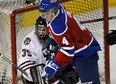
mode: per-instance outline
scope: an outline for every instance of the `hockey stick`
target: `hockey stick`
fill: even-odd
[[[29,77],[29,75],[27,75],[27,73],[15,64],[13,64],[11,60],[10,60],[6,57],[0,53],[0,57],[13,66],[24,74]],[[39,69],[41,70],[37,70],[40,71],[41,73],[45,73],[43,71],[43,69]],[[37,66],[43,66],[45,64],[37,64]],[[49,84],[48,81],[45,81],[45,84]],[[36,66],[36,65],[35,64],[35,66]],[[40,75],[41,75],[41,74],[40,73]],[[41,78],[41,80],[42,80],[42,79]],[[1,83],[0,82],[0,84],[1,84]],[[43,83],[42,82],[42,84],[43,84]]]
[[[0,57],[13,66],[20,71],[27,76],[28,76],[26,72],[24,71],[19,67],[15,64],[13,64],[11,60],[10,60],[6,57],[0,53]]]
[[[82,24],[87,23],[95,22],[107,20],[111,20],[116,19],[116,16],[110,16],[112,17],[105,18],[101,18],[92,20],[82,21],[81,22]]]

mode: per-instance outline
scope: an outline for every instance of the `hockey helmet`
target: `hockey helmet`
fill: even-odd
[[[42,0],[40,4],[40,9],[39,7],[40,12],[44,12],[48,11],[53,8],[59,8],[59,4],[60,5],[58,1],[59,0]]]
[[[41,39],[42,39],[46,38],[49,33],[46,27],[46,20],[44,19],[40,16],[36,21],[35,28],[35,32],[37,36]],[[37,30],[42,29],[44,32],[45,30],[45,33],[41,33]]]

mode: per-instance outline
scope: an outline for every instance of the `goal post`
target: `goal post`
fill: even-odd
[[[70,12],[81,22],[87,22],[91,20],[92,20],[93,22],[87,23],[83,23],[82,25],[86,26],[93,34],[97,40],[100,44],[102,51],[100,51],[98,52],[99,56],[99,68],[100,78],[101,84],[110,84],[110,66],[109,51],[109,47],[106,43],[104,39],[104,35],[105,35],[108,33],[109,29],[109,22],[106,18],[108,18],[108,0],[68,0],[61,0],[62,3],[65,8]],[[2,4],[2,9],[0,9],[0,49],[0,53],[4,55],[4,56],[8,56],[9,59],[15,64],[17,64],[19,56],[21,52],[21,43],[23,39],[25,36],[26,35],[33,30],[34,30],[35,24],[36,19],[39,17],[39,13],[38,8],[39,10],[39,5],[33,6],[27,8],[23,7],[17,7],[16,5],[12,8],[11,8],[5,6],[10,6],[11,3],[8,4],[10,5],[5,5],[4,8]],[[0,58],[0,82],[2,82],[6,84],[15,84],[19,83],[17,82],[18,77],[20,74],[20,72],[16,70],[16,68],[10,65],[4,61]],[[104,18],[102,21],[95,21],[93,20]],[[9,9],[12,11],[8,11]],[[7,14],[6,12],[7,11]]]
[[[104,40],[104,56],[105,62],[104,60],[105,66],[104,65],[105,71],[105,78],[106,84],[110,84],[110,62],[109,51],[109,47]],[[108,6],[108,0],[103,0],[107,2],[104,2],[103,7],[103,18],[108,18],[109,17],[108,13],[109,15]],[[103,24],[104,34],[104,35],[108,34],[109,30],[109,21],[106,19],[105,19]]]
[[[37,6],[32,6],[27,8],[20,8],[20,9],[17,9],[15,10],[11,13],[10,18],[11,19],[11,30],[12,30],[12,33],[11,33],[11,38],[13,38],[13,39],[11,39],[12,47],[11,48],[12,50],[10,50],[15,52],[12,52],[12,61],[14,64],[17,64],[17,51],[16,51],[17,49],[20,51],[21,47],[20,47],[20,49],[17,48],[16,46],[17,46],[17,41],[16,41],[17,39],[16,38],[17,38],[17,34],[16,34],[16,31],[19,32],[18,29],[16,30],[16,16],[17,16],[17,14],[20,14],[20,13],[30,12],[31,11],[37,10],[39,7],[38,5]],[[15,84],[15,82],[14,81],[16,81],[16,78],[17,78],[17,71],[15,67],[12,67],[12,74],[14,74],[12,76],[13,77],[13,81],[14,83],[13,84]],[[34,24],[32,26],[34,26]],[[23,38],[21,38],[23,40]],[[19,52],[18,54],[20,54]],[[29,30],[31,30],[29,29]],[[27,34],[28,34],[29,32]],[[37,15],[38,16],[38,15]],[[31,18],[30,18],[31,19]],[[36,19],[35,19],[36,20]],[[26,34],[25,34],[26,35]],[[20,41],[21,42],[21,41]],[[14,50],[15,50],[15,51]]]

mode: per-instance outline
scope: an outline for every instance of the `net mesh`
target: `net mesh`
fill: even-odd
[[[0,53],[1,53],[6,56],[11,60],[12,59],[11,50],[11,44],[12,46],[11,41],[11,29],[10,25],[11,27],[10,20],[10,15],[13,10],[24,7],[23,5],[24,5],[23,1],[13,0],[0,0],[0,19],[1,17],[0,22]],[[0,84],[12,84],[12,68],[11,64],[10,64],[6,62],[1,57],[0,59]]]
[[[11,28],[10,19],[10,15],[12,11],[19,8],[23,8],[25,4],[25,1],[21,0],[19,4],[18,2],[20,1],[12,0],[7,0],[9,1],[2,0],[4,1],[0,1],[0,37],[0,53],[4,54],[6,56],[11,60],[12,56],[11,52],[17,52],[17,61],[20,54],[21,44],[22,41],[25,36],[26,35],[33,30],[34,30],[35,22],[39,15],[39,13],[38,9],[27,12],[20,13],[16,15],[15,24],[16,31],[12,32]],[[63,4],[67,10],[73,14],[73,15],[77,17],[80,22],[84,21],[96,19],[103,18],[104,14],[103,13],[103,0],[74,0],[72,1],[71,1],[64,3]],[[103,21],[99,21],[101,22],[84,23],[83,25],[87,27],[93,34],[97,40],[99,42],[102,49],[103,50],[99,52],[100,61],[99,59],[99,70],[100,74],[101,84],[105,84],[105,68],[104,60],[105,62],[104,45],[104,40],[103,38],[104,36]],[[11,65],[6,62],[2,59],[0,57],[0,82],[4,82],[6,84],[10,84],[13,82],[12,79],[12,70]],[[16,50],[11,51],[11,45],[13,45],[10,40],[14,38],[11,38],[11,33],[16,33]],[[19,77],[20,73],[18,70],[18,75]]]

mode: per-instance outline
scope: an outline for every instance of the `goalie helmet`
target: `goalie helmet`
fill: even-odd
[[[59,4],[58,0],[42,0],[40,4],[39,10],[41,11],[39,12],[44,12],[48,11],[53,8],[59,8],[60,4]]]
[[[49,37],[49,33],[47,29],[46,28],[46,20],[41,17],[40,17],[36,20],[35,29],[35,34],[38,36],[39,40],[43,41]]]

